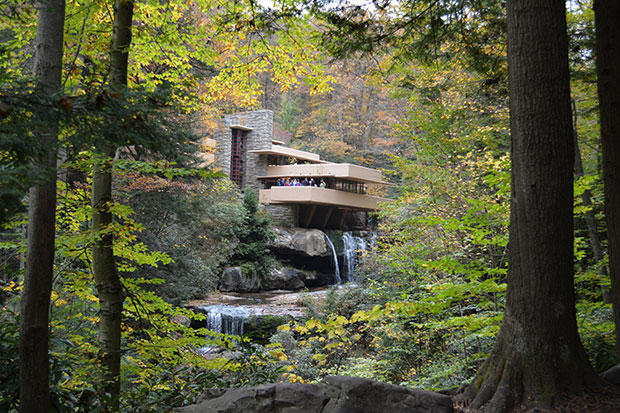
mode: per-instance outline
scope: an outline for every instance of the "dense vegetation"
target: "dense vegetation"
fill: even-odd
[[[163,411],[194,402],[203,389],[214,386],[238,386],[279,380],[314,381],[328,374],[354,375],[430,389],[454,388],[470,384],[493,349],[505,309],[509,261],[511,174],[505,11],[497,2],[406,2],[330,8],[322,2],[278,2],[270,11],[252,1],[224,2],[201,0],[190,2],[135,2],[130,47],[118,49],[129,59],[124,87],[109,82],[115,19],[106,2],[72,2],[66,5],[61,88],[49,91],[30,76],[37,29],[34,6],[8,1],[1,16],[0,40],[5,58],[0,65],[0,221],[2,225],[0,257],[0,410],[20,409],[20,367],[27,368],[19,348],[20,299],[30,262],[27,255],[29,221],[25,211],[35,203],[26,189],[52,181],[56,189],[48,332],[50,403],[56,411]],[[262,338],[262,345],[189,328],[189,319],[201,317],[183,309],[182,304],[216,289],[223,266],[240,265],[244,271],[266,275],[274,264],[266,245],[274,236],[253,192],[242,195],[236,186],[201,162],[204,143],[222,113],[263,107],[274,111],[283,138],[299,148],[315,151],[331,161],[350,161],[382,169],[395,185],[387,191],[395,200],[377,212],[379,242],[359,264],[360,288],[330,292],[325,302],[306,302],[311,318],[281,326],[275,336]],[[575,159],[574,192],[574,273],[578,332],[594,370],[601,372],[618,363],[610,290],[594,48],[594,15],[591,2],[575,2],[567,12]],[[120,377],[114,378],[102,367],[100,291],[93,275],[93,247],[109,239],[122,289]],[[93,176],[109,165],[111,197],[104,207],[91,204]],[[204,357],[199,350],[207,342],[232,351],[225,357]],[[91,217],[102,209],[112,215],[111,224],[97,227]],[[53,151],[58,170],[39,161]],[[42,144],[51,131],[58,139],[53,145]],[[118,395],[110,383],[116,380],[122,385]]]

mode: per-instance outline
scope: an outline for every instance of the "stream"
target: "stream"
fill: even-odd
[[[330,287],[320,287],[308,291],[298,292],[279,290],[254,293],[212,293],[203,300],[190,302],[188,306],[207,315],[204,327],[214,332],[236,335],[244,335],[252,331],[270,329],[294,319],[300,319],[306,316],[306,309],[298,303],[302,300],[320,300],[324,298]],[[342,237],[342,243],[341,260],[331,239],[326,235],[325,240],[333,258],[332,270],[336,284],[349,283],[355,282],[355,269],[359,256],[367,250],[367,243],[365,239],[350,232],[343,232]]]

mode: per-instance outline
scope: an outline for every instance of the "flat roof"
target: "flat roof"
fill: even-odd
[[[268,155],[283,156],[291,158],[295,158],[299,160],[305,161],[309,161],[313,163],[328,163],[328,162],[321,160],[319,155],[314,153],[299,150],[286,147],[279,145],[273,145],[272,143],[271,148],[267,149],[253,150],[248,151],[248,153],[252,153]]]
[[[229,128],[234,129],[238,129],[246,131],[251,131],[254,129],[252,128],[244,125],[238,124],[234,124],[229,126],[231,127]]]

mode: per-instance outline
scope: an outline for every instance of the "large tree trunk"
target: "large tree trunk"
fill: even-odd
[[[105,371],[106,388],[112,397],[111,409],[115,411],[119,410],[121,343],[121,320],[124,299],[122,285],[115,265],[112,234],[105,231],[112,223],[113,218],[109,208],[112,202],[112,162],[115,151],[111,144],[101,144],[96,148],[100,159],[94,167],[92,189],[93,221],[93,230],[101,234],[93,249],[93,267],[100,304],[99,338],[102,354],[102,360]],[[127,83],[128,50],[131,42],[131,28],[133,12],[133,3],[129,1],[117,1],[114,6],[114,23],[111,50],[110,84],[112,88],[124,88]]]
[[[605,207],[607,223],[608,252],[611,283],[611,294],[616,332],[616,340],[617,350],[620,357],[620,24],[620,5],[617,0],[596,0],[594,4],[596,36],[596,53],[601,132],[602,141],[605,196]]]
[[[50,412],[49,379],[48,334],[49,308],[53,274],[55,230],[56,185],[56,165],[57,125],[49,125],[48,130],[36,131],[35,135],[45,152],[44,158],[37,161],[35,167],[39,169],[44,178],[41,184],[30,189],[26,262],[23,291],[21,297],[19,358],[20,376],[20,400],[22,412]],[[37,80],[37,87],[49,94],[56,93],[61,86],[65,0],[47,0],[38,4],[39,9],[34,67],[34,74]]]
[[[503,412],[520,405],[547,408],[557,404],[563,392],[577,390],[581,385],[598,383],[598,377],[590,365],[577,333],[573,279],[573,149],[565,13],[564,1],[509,0],[507,4],[508,20],[508,50],[512,147],[512,181],[507,302],[502,325],[493,351],[465,395],[474,398],[471,407],[478,408],[489,401],[487,411]]]

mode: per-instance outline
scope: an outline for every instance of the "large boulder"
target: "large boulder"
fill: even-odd
[[[306,256],[312,257],[328,255],[328,247],[325,238],[326,235],[321,230],[315,229],[293,228],[284,228],[278,227],[273,229],[276,234],[276,239],[272,242],[272,246],[277,250],[287,251],[290,253],[300,253]]]
[[[275,267],[270,273],[263,282],[262,285],[263,289],[268,290],[298,290],[304,288],[305,284],[303,280],[303,274],[299,271],[293,268]]]
[[[240,267],[229,267],[225,268],[220,278],[219,290],[223,292],[255,292],[261,290],[261,278],[256,274],[243,274],[243,273]]]
[[[304,283],[306,287],[310,288],[322,286],[326,285],[333,282],[333,276],[323,274],[313,270],[297,270],[300,278]]]
[[[270,247],[277,259],[284,267],[295,268],[302,274],[299,278],[304,282],[305,286],[310,288],[334,283],[334,264],[333,253],[326,240],[326,235],[322,230],[290,227],[277,227],[273,229],[276,234],[275,240],[271,242]]]
[[[203,394],[198,404],[176,409],[176,413],[231,413],[235,412],[256,413],[413,413],[453,413],[452,401],[449,396],[423,390],[388,384],[361,378],[352,377],[330,376],[318,384],[300,383],[281,383],[231,389],[224,391],[208,391]]]
[[[602,373],[601,376],[602,378],[611,383],[616,385],[620,385],[620,364],[617,365]]]

